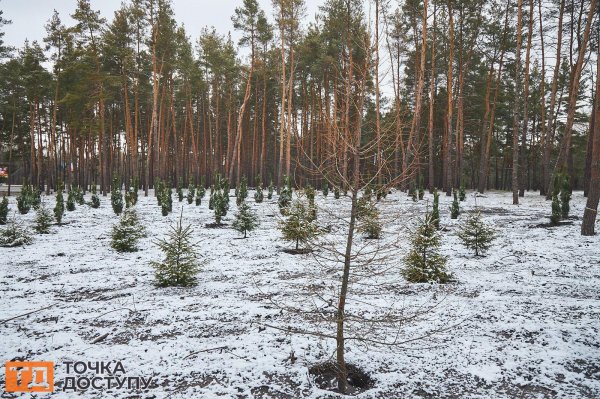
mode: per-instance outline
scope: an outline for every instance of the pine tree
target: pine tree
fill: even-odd
[[[415,187],[415,183],[411,180],[410,184],[409,185],[408,196],[411,197],[414,202],[416,202],[418,199],[418,195]]]
[[[171,187],[169,187],[165,190],[165,194],[163,198],[163,199],[166,205],[166,208],[169,213],[172,212],[173,208],[173,191]]]
[[[291,186],[290,176],[285,176],[284,181],[284,185],[282,189],[278,200],[278,204],[281,214],[285,215],[290,204],[292,200],[293,192]]]
[[[7,221],[8,211],[9,211],[8,204],[8,200],[6,196],[3,196],[2,201],[0,201],[0,225],[5,225]]]
[[[50,227],[54,219],[50,210],[46,206],[42,202],[36,211],[35,224],[34,230],[35,229],[37,233],[42,234],[48,234],[50,231]]]
[[[329,186],[327,181],[325,181],[322,186],[322,192],[324,197],[327,197],[329,193]]]
[[[258,175],[256,179],[256,191],[254,196],[255,200],[255,202],[260,203],[262,203],[264,199],[263,189],[262,184],[262,180],[260,175]]]
[[[54,215],[56,220],[59,225],[62,223],[62,218],[65,212],[65,207],[63,195],[63,187],[61,182],[59,182],[57,186],[56,195],[56,204],[54,208]]]
[[[364,198],[370,200],[373,194],[373,190],[370,184],[367,184],[364,190],[364,194],[362,198]]]
[[[76,203],[80,205],[84,205],[85,203],[84,195],[83,191],[81,187],[78,186],[73,188],[74,198]]]
[[[134,252],[138,250],[137,245],[139,239],[146,236],[145,229],[140,223],[138,216],[134,207],[130,207],[125,209],[118,223],[113,226],[111,237],[111,247],[119,252]]]
[[[318,227],[314,220],[312,220],[309,209],[303,201],[299,200],[295,200],[287,210],[287,218],[283,221],[279,222],[279,228],[283,235],[283,240],[295,242],[295,249],[299,251],[299,244],[301,243],[305,244],[315,237],[319,234]]]
[[[132,205],[132,199],[130,191],[126,191],[125,194],[124,198],[125,200],[125,207],[126,209],[131,207]]]
[[[188,185],[187,200],[188,204],[192,204],[194,202],[194,198],[196,190],[192,179],[190,178]]]
[[[239,212],[235,215],[235,219],[232,225],[233,228],[243,234],[245,239],[247,236],[247,232],[253,231],[257,228],[259,224],[257,215],[253,212],[248,204],[244,200],[239,207]]]
[[[206,192],[204,176],[202,176],[201,179],[200,185],[197,190],[196,195],[196,202],[195,200],[196,206],[202,205],[201,204],[202,199],[205,197]]]
[[[434,193],[433,206],[431,214],[432,219],[434,224],[437,229],[439,229],[440,224],[439,203],[439,194],[437,190],[438,189],[434,189]]]
[[[181,202],[182,202],[184,197],[183,190],[183,179],[181,178],[179,178],[177,187],[177,191],[178,201]]]
[[[72,189],[70,190],[69,190],[67,199],[66,208],[69,211],[74,211],[76,207],[75,204],[75,195]]]
[[[244,202],[248,195],[247,179],[244,175],[241,180],[241,182],[237,191],[236,198],[236,204],[239,206]]]
[[[375,187],[375,194],[377,202],[379,202],[384,196],[384,189],[382,185],[380,184],[376,184]]]
[[[466,248],[475,250],[475,256],[482,254],[490,247],[492,242],[495,238],[496,234],[493,228],[486,226],[481,219],[481,215],[479,211],[475,211],[470,214],[467,219],[458,231],[458,236]]]
[[[120,189],[120,185],[117,177],[114,177],[112,186],[111,195],[111,203],[113,210],[116,215],[120,215],[123,210],[123,196]]]
[[[130,188],[130,192],[132,201],[132,205],[136,205],[138,201],[139,181],[137,177],[133,179],[133,183]]]
[[[17,206],[20,214],[26,214],[30,211],[31,207],[37,208],[39,206],[41,199],[39,191],[34,189],[28,182],[24,182],[20,194],[16,197],[17,202]]]
[[[270,201],[272,199],[274,191],[273,181],[271,180],[269,185],[268,188],[268,193],[267,197]]]
[[[100,199],[98,195],[97,194],[96,188],[96,184],[95,181],[92,185],[92,189],[91,204],[92,208],[94,208],[96,209],[100,207]]]
[[[425,191],[423,187],[424,186],[419,186],[418,192],[418,196],[419,200],[423,200],[424,198]]]
[[[459,199],[461,202],[465,201],[466,197],[466,193],[464,185],[464,183],[461,183],[459,190]]]
[[[359,200],[358,213],[358,219],[359,223],[357,229],[360,233],[364,234],[367,239],[379,239],[381,236],[382,228],[379,211],[376,206],[372,201],[367,199],[363,200],[364,197]]]
[[[441,245],[441,239],[436,226],[433,214],[427,213],[420,225],[411,238],[411,250],[404,259],[405,267],[401,272],[404,278],[408,281],[414,283],[425,283],[429,282],[444,283],[449,282],[452,276],[446,269],[447,258],[439,253],[439,249]]]
[[[7,227],[0,231],[0,247],[13,247],[27,245],[31,244],[33,240],[31,236],[27,230],[22,224],[18,223],[16,218],[13,217],[11,221],[8,223]]]
[[[215,191],[213,198],[213,206],[215,217],[215,225],[222,225],[222,217],[226,216],[229,206],[225,198],[225,194],[221,191],[223,190]]]
[[[451,219],[457,219],[460,213],[459,202],[457,193],[456,188],[453,193],[454,198],[452,204],[450,208],[451,214]]]
[[[568,219],[569,214],[570,210],[570,202],[572,195],[571,189],[570,187],[569,176],[565,174],[562,180],[560,195],[561,207],[561,215],[562,219]]]
[[[559,197],[560,189],[560,179],[557,174],[554,179],[551,208],[551,214],[550,221],[551,219],[551,224],[555,226],[559,224],[562,216],[562,210],[560,201]]]
[[[447,283],[453,277],[446,269],[447,258],[439,253],[439,249],[441,245],[441,238],[435,225],[435,219],[431,213],[427,213],[418,228],[414,233],[411,239],[411,250],[404,259],[404,264],[407,266],[402,270],[402,274],[406,280],[412,283]]]
[[[335,186],[334,189],[334,197],[335,199],[339,199],[340,197],[340,190],[338,186]]]
[[[165,257],[163,262],[152,262],[151,264],[155,270],[155,276],[157,285],[162,287],[171,286],[191,286],[197,283],[196,275],[200,269],[200,265],[198,260],[198,256],[191,241],[193,231],[190,224],[184,228],[182,224],[182,213],[180,219],[176,226],[171,226],[170,231],[166,240],[159,240],[156,243],[164,254]]]
[[[551,215],[550,219],[553,226],[555,226],[559,224],[562,216],[562,213],[560,201],[557,193],[553,193],[552,197],[551,210]]]
[[[164,197],[163,193],[165,189],[164,183],[158,177],[155,184],[155,198],[156,196],[158,206],[162,207],[162,201]]]
[[[20,214],[26,214],[30,211],[31,207],[31,202],[30,204],[29,198],[26,191],[21,191],[20,195],[16,197],[17,203],[17,207]]]
[[[310,221],[316,221],[317,217],[317,208],[315,202],[315,190],[312,186],[308,185],[305,189],[305,193],[308,200],[308,205],[309,215]]]

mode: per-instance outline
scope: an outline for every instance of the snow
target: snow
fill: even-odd
[[[139,253],[118,254],[110,248],[110,229],[117,220],[105,196],[98,210],[84,205],[65,215],[63,226],[53,226],[51,235],[36,235],[32,246],[0,249],[0,291],[2,299],[0,321],[45,307],[49,308],[0,324],[0,353],[4,360],[54,360],[57,383],[66,377],[66,361],[121,361],[128,376],[154,377],[152,387],[142,391],[121,389],[80,391],[81,397],[205,398],[326,398],[339,396],[315,387],[307,368],[334,357],[335,341],[321,336],[292,333],[287,329],[335,335],[333,319],[341,267],[327,249],[340,246],[350,199],[317,196],[320,226],[329,228],[314,254],[292,255],[282,251],[294,245],[283,242],[276,226],[280,217],[275,198],[256,205],[250,190],[247,201],[259,215],[260,227],[245,239],[230,227],[237,209],[234,197],[223,228],[204,228],[214,220],[206,197],[199,207],[175,200],[173,213],[163,218],[154,197],[140,197],[137,209],[141,222],[148,227],[148,237],[141,240]],[[570,224],[551,228],[536,226],[549,221],[550,204],[536,193],[527,193],[518,206],[512,205],[512,193],[490,191],[483,196],[467,195],[458,220],[450,220],[451,197],[440,196],[442,251],[457,282],[445,285],[409,284],[400,277],[401,260],[408,247],[410,232],[433,199],[429,193],[417,204],[403,193],[395,192],[378,204],[385,223],[382,241],[357,239],[357,248],[381,248],[385,262],[354,269],[348,302],[348,337],[404,342],[399,346],[380,345],[355,339],[347,342],[347,360],[363,368],[376,380],[375,387],[358,396],[364,398],[432,397],[439,398],[600,398],[600,236],[582,237],[579,233],[585,199],[580,191],[573,194]],[[195,288],[156,288],[150,261],[163,257],[153,242],[165,236],[169,225],[178,220],[182,206],[184,224],[191,223],[204,265]],[[456,232],[461,222],[477,204],[485,222],[494,225],[499,235],[487,256],[476,258],[460,244]],[[59,385],[52,397],[65,398],[74,396]],[[34,212],[16,217],[32,226]],[[386,320],[380,323],[361,323],[358,316]],[[415,316],[411,322],[396,321],[393,316]],[[105,333],[109,336],[96,344],[91,341]],[[15,198],[10,198],[11,212],[16,209]],[[42,197],[53,208],[54,198]],[[399,240],[391,251],[384,246]],[[291,351],[297,359],[290,362]]]

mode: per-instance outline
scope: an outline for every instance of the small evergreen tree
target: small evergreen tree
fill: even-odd
[[[161,178],[157,178],[154,186],[155,194],[155,198],[156,196],[158,206],[162,207],[163,192],[165,188],[164,183],[159,179]]]
[[[59,182],[57,186],[56,197],[56,204],[54,208],[54,215],[56,220],[59,225],[62,223],[62,218],[65,212],[65,207],[63,195],[63,187],[61,182]]]
[[[226,216],[229,206],[225,198],[224,193],[220,190],[215,192],[213,199],[213,205],[215,217],[215,225],[221,225],[222,217]]]
[[[334,189],[334,197],[335,199],[339,199],[340,197],[340,190],[338,186],[335,186]]]
[[[327,181],[326,180],[323,184],[322,188],[322,192],[325,198],[326,197],[327,197],[329,193],[329,186]]]
[[[96,209],[100,207],[100,200],[98,194],[97,196],[96,185],[95,181],[92,185],[92,189],[91,204],[92,208],[94,208]]]
[[[560,201],[557,193],[553,193],[552,197],[551,212],[552,212],[550,217],[551,223],[551,224],[555,226],[558,225],[561,219],[562,215],[562,213]]]
[[[66,208],[69,211],[74,211],[76,207],[75,204],[75,195],[72,189],[70,190],[69,190],[67,199]]]
[[[137,177],[133,179],[133,183],[130,187],[130,191],[132,203],[132,205],[136,205],[138,201],[139,181]]]
[[[437,229],[439,229],[440,224],[439,203],[439,194],[437,190],[438,189],[434,189],[434,193],[433,206],[431,214],[431,217],[436,228]]]
[[[419,186],[418,192],[418,196],[419,200],[423,200],[424,198],[425,191],[423,187],[424,186]]]
[[[26,214],[30,211],[31,207],[31,203],[30,203],[28,195],[26,191],[25,192],[21,191],[20,195],[16,197],[17,203],[17,207],[20,214]]]
[[[569,180],[569,176],[565,174],[562,180],[560,195],[561,207],[561,215],[562,219],[567,219],[569,215],[570,209],[570,202],[572,195],[572,193]]]
[[[379,239],[381,236],[382,228],[379,211],[375,205],[371,200],[362,200],[364,201],[359,200],[358,211],[358,220],[359,222],[357,231],[365,235],[366,238],[371,239]]]
[[[305,189],[305,193],[308,200],[309,213],[310,221],[315,221],[317,217],[317,210],[315,202],[315,190],[312,186],[308,185]]]
[[[196,275],[200,269],[198,257],[191,239],[193,231],[190,224],[184,228],[182,224],[182,213],[180,219],[176,226],[171,226],[170,231],[166,240],[159,240],[156,243],[164,254],[165,257],[163,262],[152,262],[151,264],[155,270],[155,276],[157,285],[162,287],[171,286],[191,286],[197,284]]]
[[[384,189],[382,185],[380,184],[376,184],[375,187],[375,193],[376,201],[379,202],[383,197],[384,193]]]
[[[471,213],[459,230],[458,236],[466,248],[475,250],[475,256],[478,256],[490,248],[492,242],[495,238],[496,234],[493,228],[486,226],[481,219],[481,215],[479,211]]]
[[[8,211],[9,211],[8,204],[8,200],[6,196],[3,196],[2,201],[0,201],[0,225],[5,225],[7,221]]]
[[[183,179],[180,177],[178,181],[177,190],[178,201],[181,202],[182,202],[184,197],[183,190]]]
[[[73,188],[72,188],[74,199],[76,203],[80,205],[84,205],[85,203],[84,195],[83,190],[81,187],[77,186]]]
[[[269,185],[268,188],[268,192],[267,197],[270,201],[272,199],[274,191],[273,181],[271,180]]]
[[[113,180],[112,189],[110,193],[110,203],[115,214],[120,215],[123,210],[123,195],[121,192],[121,185],[116,176]]]
[[[195,200],[196,206],[202,205],[201,204],[201,202],[204,197],[206,193],[205,182],[204,176],[202,176],[201,179],[200,185],[197,190],[196,195],[196,202]]]
[[[209,204],[209,210],[214,210],[214,202],[215,192],[215,188],[214,184],[210,186]]]
[[[466,193],[464,185],[462,182],[459,188],[459,199],[461,202],[465,201],[466,197]]]
[[[446,269],[447,258],[439,253],[441,242],[440,236],[435,225],[435,219],[432,214],[427,213],[417,230],[413,234],[411,240],[411,250],[404,259],[405,267],[401,272],[404,278],[408,281],[414,283],[425,283],[429,282],[446,283],[451,279],[451,275]]]
[[[254,196],[255,202],[260,203],[262,203],[264,199],[263,189],[262,184],[262,180],[260,175],[258,175],[256,179],[256,191]]]
[[[125,202],[125,207],[126,209],[131,207],[132,205],[132,197],[130,191],[126,191],[124,196]]]
[[[247,178],[244,176],[242,176],[240,184],[237,190],[236,199],[236,204],[239,206],[244,202],[248,195]]]
[[[412,199],[415,203],[418,199],[418,195],[417,190],[416,190],[414,181],[411,180],[409,186],[408,194]]]
[[[450,208],[451,214],[451,219],[457,219],[460,213],[459,203],[458,198],[457,191],[453,189],[453,195],[454,197],[453,202]]]
[[[230,200],[229,196],[230,190],[230,184],[228,179],[223,177],[220,186],[222,188],[222,192],[224,200],[225,200],[227,205],[227,209],[229,209],[229,204]]]
[[[188,204],[192,204],[194,201],[194,197],[196,192],[196,188],[195,187],[192,179],[190,178],[188,185],[187,200]]]
[[[363,198],[365,198],[369,200],[371,200],[371,196],[373,195],[373,190],[370,184],[367,184],[365,188]]]
[[[305,203],[300,200],[296,200],[288,207],[287,214],[287,218],[283,221],[279,222],[279,227],[283,235],[283,240],[295,242],[295,249],[298,250],[300,243],[306,244],[312,239],[316,237],[319,233],[317,224],[312,219],[308,208]]]
[[[13,247],[27,245],[31,244],[33,240],[31,236],[27,230],[22,224],[17,222],[17,220],[14,216],[11,221],[7,225],[7,227],[0,231],[0,247]]]
[[[560,189],[560,176],[557,174],[554,178],[554,182],[552,195],[551,214],[550,221],[551,219],[551,224],[555,226],[559,224],[562,216],[562,211],[561,204],[559,199]]]
[[[281,214],[285,215],[288,208],[292,200],[293,192],[291,186],[290,176],[285,176],[284,181],[284,185],[282,189],[278,200],[278,204]]]
[[[139,239],[146,236],[145,229],[140,223],[134,207],[130,207],[125,209],[118,223],[113,226],[111,237],[111,247],[118,252],[134,252],[138,250],[137,245]]]
[[[243,234],[245,239],[247,236],[247,232],[253,231],[257,228],[259,224],[257,215],[253,212],[248,204],[244,200],[239,207],[239,212],[235,215],[235,219],[232,225],[233,228]]]
[[[39,206],[41,199],[39,190],[34,189],[32,185],[25,181],[22,186],[20,194],[16,197],[18,210],[22,214],[26,214],[30,211],[31,207],[37,208]]]
[[[51,211],[46,207],[44,203],[41,203],[39,207],[38,207],[36,211],[35,224],[34,228],[37,233],[42,234],[48,234],[50,231],[50,227],[53,221],[53,217]]]
[[[162,198],[165,200],[167,209],[169,213],[172,212],[173,208],[173,191],[171,187],[169,187],[165,192],[165,196]]]

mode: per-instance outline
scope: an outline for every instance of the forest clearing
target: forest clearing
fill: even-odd
[[[597,233],[600,177],[600,0],[72,0],[55,2],[0,0],[0,353],[4,363],[1,397],[172,398],[309,398],[600,399],[600,239]]]

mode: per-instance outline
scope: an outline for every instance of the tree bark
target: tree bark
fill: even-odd
[[[517,26],[515,72],[515,95],[513,109],[513,132],[512,143],[513,147],[512,160],[512,181],[513,203],[516,206],[519,202],[519,131],[521,122],[520,117],[521,85],[521,53],[522,31],[522,0],[517,0]]]
[[[600,123],[595,123],[593,133],[590,131],[590,138],[593,142],[592,149],[592,156],[590,173],[589,190],[586,205],[583,216],[581,234],[585,236],[590,236],[595,234],[595,228],[598,206],[600,198]],[[599,77],[600,69],[600,57],[597,57],[597,66],[595,92],[595,99],[594,116],[596,121],[600,121],[600,81]],[[598,41],[598,49],[600,49],[600,38]]]

